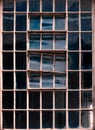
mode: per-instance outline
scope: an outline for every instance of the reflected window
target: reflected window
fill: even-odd
[[[40,16],[30,16],[30,30],[40,30]]]
[[[86,0],[82,0],[80,1],[81,5],[81,11],[91,11],[92,9],[92,2],[93,1],[89,0],[84,1]]]
[[[79,0],[68,0],[68,11],[79,11]]]
[[[51,12],[53,9],[53,0],[42,0],[42,11],[45,12]]]
[[[40,0],[29,0],[29,11],[34,12],[39,12],[40,10]]]
[[[66,0],[55,0],[55,11],[58,12],[62,12],[66,10]]]
[[[16,11],[23,12],[24,10],[24,13],[27,9],[27,5],[26,0],[16,0]]]
[[[3,0],[3,11],[14,11],[14,0]]]
[[[52,30],[53,22],[53,17],[51,16],[43,16],[42,19],[42,30]]]

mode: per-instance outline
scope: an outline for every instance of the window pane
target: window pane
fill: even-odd
[[[40,16],[30,16],[30,30],[40,30]]]
[[[61,129],[65,127],[66,125],[66,112],[64,111],[55,111],[55,128]]]
[[[53,49],[53,35],[47,34],[43,34],[42,37],[42,49]]]
[[[68,33],[68,49],[71,50],[78,50],[79,48],[79,33],[71,32],[73,33]]]
[[[59,34],[55,35],[55,49],[62,49],[60,50],[65,49],[66,49],[66,34]]]
[[[68,11],[79,11],[79,0],[68,0]]]
[[[34,12],[39,12],[40,10],[40,0],[29,0],[29,11]]]
[[[84,1],[86,0],[81,0],[81,11],[91,11],[92,9],[92,2],[93,1],[89,0]]]
[[[26,72],[16,72],[16,89],[26,89]]]
[[[14,11],[14,1],[12,0],[3,0],[3,11]]]
[[[88,89],[92,88],[92,72],[82,72],[81,77],[82,75],[81,80],[81,87],[84,89]]]
[[[31,34],[29,38],[30,42],[29,40],[29,49],[40,49],[40,35],[38,34]]]
[[[3,50],[13,50],[13,34],[11,33],[3,33]]]
[[[55,0],[55,11],[58,12],[62,12],[66,10],[66,0]]]
[[[42,11],[47,12],[49,12],[53,10],[53,0],[42,0]]]
[[[39,109],[40,107],[40,92],[29,92],[29,108],[34,109]],[[33,119],[33,118],[32,117],[32,119]]]
[[[26,14],[16,14],[16,31],[26,31]]]
[[[53,93],[51,92],[42,92],[42,108],[45,109],[49,109],[53,108]]]
[[[14,18],[14,15],[12,14],[3,14],[3,31],[13,31]]]
[[[43,16],[42,19],[42,30],[52,30],[53,22],[53,17],[51,16]]]
[[[29,114],[29,128],[32,129],[40,129],[40,112],[38,111],[30,111]]]
[[[27,9],[27,5],[26,0],[16,0],[16,11],[20,11],[18,12],[22,11],[26,11]]]
[[[79,18],[78,14],[68,14],[68,30],[71,31],[78,31],[79,29]]]
[[[66,92],[62,91],[64,92],[60,91],[56,91],[58,92],[55,92],[55,108],[57,109],[66,108]]]

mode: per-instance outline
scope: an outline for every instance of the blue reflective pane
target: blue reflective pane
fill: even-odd
[[[81,11],[91,11],[92,9],[92,1],[90,0],[82,0],[80,1],[81,5]]]
[[[53,9],[53,0],[42,0],[42,11],[45,12],[51,12]]]
[[[29,11],[34,12],[39,12],[40,10],[40,0],[29,0]]]
[[[53,20],[52,16],[43,16],[42,19],[42,30],[52,30]]]
[[[62,88],[66,87],[66,74],[55,74],[55,87],[58,88]]]
[[[68,0],[68,11],[79,11],[79,0]]]
[[[16,11],[22,12],[20,11],[26,11],[27,9],[27,4],[26,0],[16,0]]]
[[[30,16],[30,30],[40,30],[40,16]]]
[[[57,12],[61,12],[66,10],[66,0],[55,0],[55,11]]]
[[[14,0],[3,0],[3,11],[14,11]]]

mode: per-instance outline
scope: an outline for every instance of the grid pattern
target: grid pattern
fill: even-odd
[[[2,37],[2,57],[3,61],[2,72],[2,113],[2,128],[7,129],[27,129],[25,130],[34,129],[49,129],[47,128],[56,129],[90,129],[93,127],[92,86],[92,0],[2,0],[2,20],[3,24]]]

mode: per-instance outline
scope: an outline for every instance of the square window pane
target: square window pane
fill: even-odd
[[[62,12],[66,10],[66,0],[61,1],[63,0],[55,0],[55,11],[58,12]]]
[[[27,4],[26,0],[16,0],[16,11],[20,12],[24,12],[23,11],[25,12],[27,9]]]
[[[30,30],[40,30],[40,16],[30,16]]]
[[[92,11],[92,2],[93,1],[89,0],[84,1],[86,0],[81,0],[80,4],[81,2],[81,11]]]
[[[68,11],[75,11],[73,12],[78,11],[79,11],[79,0],[68,0]]]
[[[51,16],[43,16],[42,19],[42,30],[52,30],[53,22],[53,17]]]
[[[29,0],[29,11],[34,12],[39,12],[40,10],[40,0]]]
[[[14,1],[12,0],[3,0],[3,11],[14,11]]]
[[[45,12],[51,12],[53,9],[53,0],[42,0],[42,11]]]

